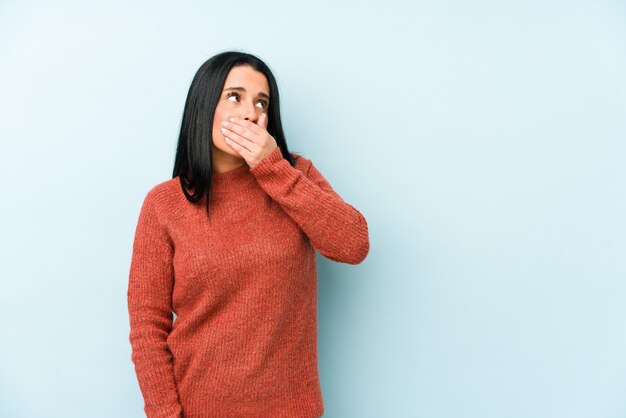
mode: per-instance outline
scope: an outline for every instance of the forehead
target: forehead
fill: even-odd
[[[249,66],[238,66],[231,69],[225,81],[224,89],[225,88],[236,86],[244,87],[248,92],[252,91],[255,95],[259,92],[264,92],[269,95],[269,85],[265,75],[253,69]]]

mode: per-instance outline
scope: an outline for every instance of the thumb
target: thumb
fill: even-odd
[[[267,114],[263,113],[261,113],[257,122],[258,125],[265,129],[267,128]]]

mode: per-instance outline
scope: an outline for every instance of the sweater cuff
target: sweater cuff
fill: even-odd
[[[278,145],[270,154],[265,157],[253,167],[249,171],[255,175],[266,175],[271,173],[276,169],[275,165],[282,160],[287,161],[283,158],[281,150]]]
[[[289,193],[301,172],[293,168],[287,159],[283,158],[280,148],[276,147],[274,150],[249,171],[255,176],[257,181],[267,194],[274,198],[278,195]]]

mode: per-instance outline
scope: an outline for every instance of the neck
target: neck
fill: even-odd
[[[244,164],[236,167],[224,172],[212,171],[212,189],[218,193],[225,192],[237,193],[249,190],[256,180],[253,174],[250,172],[250,168],[246,162]]]

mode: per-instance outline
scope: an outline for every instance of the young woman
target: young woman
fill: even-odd
[[[318,369],[317,344],[317,275],[315,250],[332,261],[358,265],[369,252],[368,226],[362,214],[339,196],[312,163],[302,155],[289,152],[281,124],[278,87],[271,71],[260,59],[248,53],[227,51],[210,58],[199,68],[191,84],[185,105],[172,178],[153,186],[145,196],[136,227],[127,295],[133,363],[144,401],[147,417],[321,417],[324,412]]]

